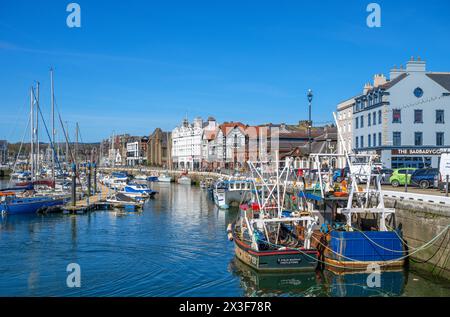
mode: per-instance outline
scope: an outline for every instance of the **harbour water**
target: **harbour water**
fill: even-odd
[[[7,216],[0,219],[0,296],[253,296],[450,296],[449,282],[437,281],[431,277],[410,271],[382,273],[380,287],[368,287],[366,274],[335,275],[330,272],[321,272],[283,275],[275,274],[258,274],[234,258],[233,243],[226,240],[226,227],[237,215],[237,210],[218,210],[208,198],[206,192],[197,187],[173,184],[155,184],[153,188],[159,191],[157,198],[147,202],[142,212],[98,211],[83,215]],[[66,269],[69,263],[78,263],[81,269],[81,288],[69,288],[66,284],[68,273]]]

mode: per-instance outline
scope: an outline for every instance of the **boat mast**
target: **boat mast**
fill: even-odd
[[[30,90],[30,153],[31,173],[31,177],[33,181],[34,175],[34,168],[35,170],[34,161],[34,109],[33,105],[34,101],[33,91],[33,87],[31,87]]]
[[[55,171],[54,167],[55,161],[54,162],[55,152],[54,148],[55,140],[55,125],[54,106],[54,89],[53,72],[53,68],[50,68],[51,89],[51,115],[52,129],[51,142],[53,145],[52,149],[51,147],[52,159],[52,171],[53,181],[55,181]]]
[[[78,160],[78,149],[79,143],[78,139],[79,133],[79,126],[77,121],[76,123],[76,138],[75,155],[75,164],[77,164]]]
[[[69,122],[65,121],[66,127],[65,137],[66,141],[66,147],[65,158],[67,166],[68,169],[69,167],[69,143],[68,138],[69,132],[68,127],[68,123]]]
[[[40,153],[39,136],[39,113],[40,109],[39,102],[39,92],[40,84],[38,81],[36,84],[36,145],[37,149],[36,150],[37,154],[36,159],[36,171],[39,175],[40,167],[40,161],[39,157]]]

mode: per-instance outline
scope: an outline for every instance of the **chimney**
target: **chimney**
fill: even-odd
[[[371,83],[366,83],[364,87],[363,92],[364,95],[368,93],[368,91],[370,91],[373,87],[369,84]]]
[[[393,80],[405,72],[402,66],[399,68],[398,69],[395,65],[390,71],[389,79],[392,81]]]
[[[374,85],[372,85],[376,88],[380,86],[385,84],[387,81],[386,77],[382,74],[376,74],[374,77]]]
[[[417,60],[416,60],[412,57],[410,61],[407,63],[406,70],[408,72],[425,72],[426,70],[426,62],[421,60],[421,59],[419,56]]]

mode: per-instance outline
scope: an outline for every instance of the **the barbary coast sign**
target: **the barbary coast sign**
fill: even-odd
[[[393,149],[392,151],[392,155],[441,155],[443,151],[443,149]]]

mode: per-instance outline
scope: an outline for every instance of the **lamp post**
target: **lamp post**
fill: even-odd
[[[313,93],[311,89],[309,89],[307,95],[308,100],[309,104],[309,113],[308,128],[308,132],[309,152],[309,176],[311,179],[311,160],[312,144],[311,131],[312,127],[311,110],[313,95]]]

